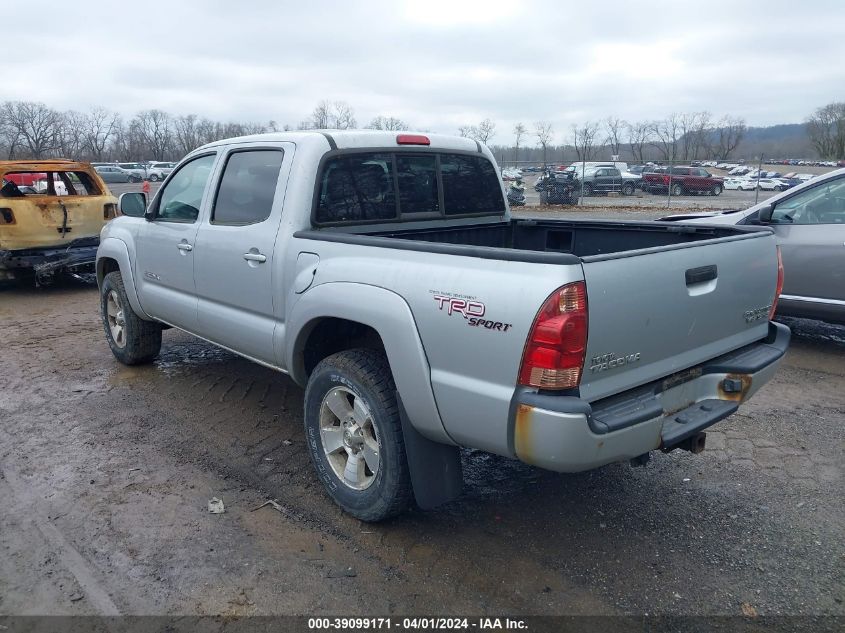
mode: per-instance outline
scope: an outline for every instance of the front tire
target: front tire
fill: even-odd
[[[159,180],[159,176],[156,174],[152,174],[149,176],[149,180],[152,182],[156,182]]]
[[[635,186],[631,183],[628,183],[624,184],[621,191],[623,195],[628,196],[630,196],[634,194],[635,190]]]
[[[412,505],[413,494],[396,398],[396,389],[387,360],[382,353],[368,349],[356,349],[336,353],[320,362],[309,377],[305,394],[304,423],[308,448],[316,471],[330,497],[344,510],[359,519],[371,522],[380,521],[400,514]]]
[[[582,192],[584,197],[588,197],[592,195],[593,193],[593,188],[591,184],[585,183],[583,186]]]
[[[162,328],[159,324],[141,319],[133,310],[129,302],[120,271],[114,271],[105,276],[101,289],[101,315],[107,340],[114,356],[124,365],[136,365],[150,362],[157,356],[161,348]]]

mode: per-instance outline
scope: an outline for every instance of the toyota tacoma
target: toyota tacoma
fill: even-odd
[[[197,149],[181,161],[149,203],[142,193],[122,194],[122,214],[102,232],[97,261],[104,332],[115,357],[124,364],[151,362],[161,349],[163,328],[173,326],[289,376],[304,389],[304,434],[317,474],[331,498],[352,515],[371,522],[397,514],[414,503],[427,509],[457,496],[462,479],[459,447],[472,447],[559,472],[583,471],[621,460],[644,462],[651,450],[703,449],[705,428],[727,417],[772,377],[789,341],[789,328],[771,321],[782,279],[775,239],[768,226],[688,226],[683,224],[511,218],[491,150],[472,140],[441,135],[364,131],[310,131],[261,135],[219,141]]]

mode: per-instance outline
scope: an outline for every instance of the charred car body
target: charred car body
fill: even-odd
[[[89,164],[62,160],[43,160],[39,161],[0,161],[0,276],[0,281],[34,278],[37,283],[47,283],[58,271],[74,271],[93,270],[100,232],[105,222],[117,215],[117,202],[96,172]]]

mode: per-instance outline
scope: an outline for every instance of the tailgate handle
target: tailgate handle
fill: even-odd
[[[685,271],[686,286],[693,285],[713,280],[717,278],[717,265],[710,265],[696,268],[692,268]]]

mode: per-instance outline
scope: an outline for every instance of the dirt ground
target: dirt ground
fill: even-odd
[[[302,391],[286,378],[177,331],[166,331],[162,355],[153,365],[130,369],[115,362],[103,337],[95,285],[72,281],[45,289],[0,290],[0,614],[501,614],[845,614],[845,511],[841,500],[845,426],[845,328],[793,320],[794,344],[775,379],[736,415],[708,432],[708,450],[698,457],[685,453],[657,454],[645,469],[618,464],[575,476],[554,474],[479,452],[464,452],[465,492],[459,500],[434,512],[414,512],[388,523],[369,526],[345,515],[327,499],[313,474],[302,437]],[[226,513],[211,515],[206,507],[212,496],[224,500]],[[276,498],[283,510],[258,505]]]

